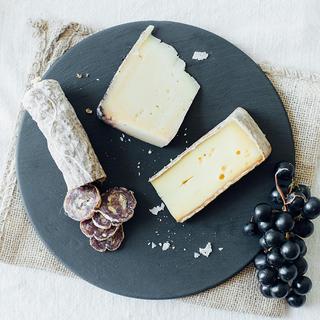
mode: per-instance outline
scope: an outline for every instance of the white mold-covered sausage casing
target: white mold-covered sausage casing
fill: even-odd
[[[33,85],[23,98],[22,103],[23,107],[27,110],[35,121],[47,140],[48,148],[55,162],[62,173],[69,191],[95,181],[105,179],[106,175],[93,149],[88,137],[75,112],[73,107],[67,99],[57,80],[49,80],[43,80]]]

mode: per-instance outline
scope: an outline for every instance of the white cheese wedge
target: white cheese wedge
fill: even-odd
[[[185,71],[185,62],[179,58],[176,50],[151,34],[155,26],[149,26],[143,32],[119,68],[98,108],[98,115],[105,122],[138,139],[160,147],[166,146],[175,136],[200,87],[196,80]]]
[[[209,203],[229,187],[265,160],[271,152],[271,147],[265,136],[248,112],[242,108],[237,108],[231,115],[201,138],[190,147],[151,178],[149,180],[177,222],[183,222],[205,207]]]

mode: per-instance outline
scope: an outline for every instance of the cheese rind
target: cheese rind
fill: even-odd
[[[209,203],[229,187],[265,160],[271,152],[271,148],[270,144],[258,126],[248,113],[244,108],[237,108],[230,116],[211,130],[197,141],[190,147],[151,178],[149,180],[163,201],[174,218],[179,222],[183,222],[205,207]]]
[[[171,46],[152,36],[153,26],[149,26],[142,33],[119,68],[98,108],[98,115],[103,121],[124,132],[141,140],[160,147],[167,145],[175,136],[200,87],[196,80],[185,71],[185,62],[179,58],[176,50]]]

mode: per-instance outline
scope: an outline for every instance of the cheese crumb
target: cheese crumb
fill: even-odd
[[[204,51],[205,52],[195,51],[193,54],[192,58],[193,60],[197,60],[199,61],[207,59],[209,55],[208,53]]]
[[[86,108],[85,111],[87,114],[92,114],[93,112],[91,108]]]
[[[207,257],[211,254],[212,250],[211,242],[208,242],[205,248],[199,248],[200,255],[201,253],[203,256]]]
[[[153,242],[151,244],[151,248],[154,249],[157,245]]]
[[[165,251],[169,249],[170,248],[170,244],[167,240],[166,242],[164,242],[162,246],[162,250]]]
[[[197,252],[194,252],[194,258],[199,258],[200,256],[201,255]]]
[[[166,205],[162,202],[160,206],[156,206],[148,210],[154,215],[157,215],[159,212],[164,210],[165,206]]]

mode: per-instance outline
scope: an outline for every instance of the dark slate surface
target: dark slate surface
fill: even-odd
[[[69,51],[52,66],[45,76],[59,81],[66,95],[74,107],[109,178],[106,186],[125,186],[135,191],[138,203],[135,217],[125,225],[125,241],[120,250],[113,253],[97,253],[89,247],[88,240],[81,234],[78,224],[65,216],[62,209],[66,188],[62,177],[48,151],[45,139],[29,115],[25,115],[21,128],[17,154],[17,168],[19,184],[29,216],[39,235],[51,251],[69,268],[85,280],[111,292],[133,297],[158,299],[185,296],[218,285],[239,271],[250,262],[258,251],[258,243],[242,234],[242,226],[249,218],[256,203],[266,200],[273,183],[272,171],[275,163],[283,158],[294,162],[294,149],[290,126],[283,105],[271,84],[256,64],[241,51],[223,39],[209,32],[192,26],[170,22],[136,22],[118,26],[102,31],[86,39]],[[96,108],[122,59],[128,52],[142,30],[151,23],[156,26],[154,35],[175,47],[181,58],[187,62],[187,71],[197,79],[201,88],[177,136],[168,147],[161,149],[131,138],[131,142],[120,142],[121,133],[99,121],[96,116],[85,114],[86,107]],[[238,106],[245,107],[263,130],[273,147],[273,153],[267,161],[228,190],[194,217],[182,225],[175,222],[166,210],[156,217],[150,214],[148,209],[160,204],[160,200],[147,179],[214,126],[227,117]],[[213,243],[213,253],[208,257],[193,258],[193,253],[209,241]],[[158,247],[152,250],[148,242],[162,243],[170,239],[175,247],[164,252]],[[192,60],[193,51],[205,51],[209,53],[208,59],[203,61]],[[77,79],[75,73],[90,73],[89,78]],[[136,168],[140,160],[142,169]],[[186,127],[187,136],[182,136]]]

